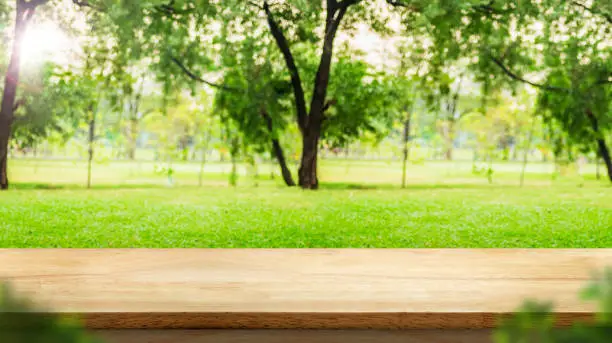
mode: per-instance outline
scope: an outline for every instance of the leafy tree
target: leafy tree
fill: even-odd
[[[522,187],[524,183],[524,178],[529,156],[532,146],[533,136],[534,136],[537,123],[537,118],[531,118],[531,122],[530,127],[526,140],[524,144],[524,152],[523,163],[521,171],[520,180],[520,186]]]
[[[80,104],[82,92],[73,85],[61,77],[63,72],[56,66],[48,64],[33,75],[25,75],[25,79],[21,87],[20,97],[15,106],[14,117],[12,127],[12,140],[22,148],[33,147],[42,140],[46,139],[51,133],[56,132],[62,135],[63,139],[67,140],[74,132],[79,120],[82,116],[82,110]]]
[[[406,27],[405,34],[427,36],[431,42],[427,50],[431,55],[429,66],[431,77],[438,75],[435,71],[457,60],[469,61],[469,70],[481,85],[485,96],[505,85],[513,87],[516,82],[524,83],[539,89],[541,96],[540,107],[566,130],[573,141],[585,146],[596,147],[608,167],[610,155],[604,138],[609,130],[609,85],[611,81],[610,53],[612,48],[607,43],[611,26],[612,8],[608,0],[591,2],[555,0],[510,2],[498,1],[446,1],[390,0],[399,9]],[[545,75],[545,80],[540,82],[534,77],[538,74]]]
[[[286,77],[286,67],[278,63],[279,54],[266,32],[259,32],[257,21],[240,21],[247,31],[240,41],[228,44],[222,49],[222,63],[224,70],[223,87],[218,87],[217,103],[235,123],[244,136],[244,143],[257,148],[259,152],[263,152],[271,139],[272,153],[279,163],[285,183],[290,186],[295,184],[286,162],[285,154],[278,138],[283,131],[287,130],[291,119],[287,117],[291,103],[289,97],[293,87]],[[344,45],[336,60],[329,84],[328,99],[324,107],[325,119],[321,124],[320,138],[323,144],[334,146],[341,146],[368,132],[382,133],[389,125],[391,116],[389,92],[393,90],[388,79],[373,72],[368,64],[352,57],[356,53]],[[294,61],[306,77],[315,77],[317,68],[317,58],[307,44],[297,45],[300,56]]]
[[[221,115],[232,121],[243,137],[243,144],[250,146],[257,154],[269,150],[279,164],[284,181],[289,186],[294,186],[295,182],[286,161],[286,155],[281,145],[280,138],[288,123],[286,115],[290,107],[290,101],[288,97],[291,91],[291,87],[279,68],[270,61],[265,54],[271,47],[269,41],[262,35],[253,36],[248,32],[241,41],[231,45],[227,45],[223,51],[222,63],[225,67],[223,81],[224,87],[217,90],[216,105],[222,111]],[[255,31],[253,27],[247,27],[249,32]]]
[[[8,148],[11,135],[14,118],[14,113],[18,106],[16,102],[18,88],[20,76],[20,58],[22,41],[27,28],[38,8],[46,3],[49,0],[16,0],[14,26],[12,44],[12,49],[10,53],[9,61],[4,81],[3,93],[0,106],[0,189],[8,189],[9,183],[7,172],[8,156]],[[6,13],[7,4],[3,4],[0,8],[0,12]]]
[[[122,73],[113,73],[113,77],[117,80],[118,86],[114,92],[111,90],[110,98],[114,108],[119,114],[117,122],[118,126],[118,130],[126,142],[125,153],[128,159],[134,160],[136,156],[137,141],[139,136],[143,120],[148,116],[161,107],[161,99],[154,94],[144,94],[144,84],[148,81],[143,72],[128,73],[128,68],[124,68]]]
[[[334,45],[336,36],[340,27],[344,24],[350,27],[360,19],[368,17],[373,18],[372,25],[379,24],[370,4],[357,0],[296,1],[288,2],[270,2],[266,0],[262,2],[252,1],[248,3],[259,12],[264,14],[271,34],[283,56],[286,67],[290,75],[294,96],[296,116],[296,121],[302,137],[302,153],[298,174],[300,187],[307,189],[318,189],[317,164],[320,139],[323,135],[323,130],[328,104],[328,90],[332,68]],[[317,44],[322,45],[312,87],[310,106],[306,106],[306,93],[303,82],[304,69],[300,70],[295,55],[295,47],[298,43]],[[320,29],[322,34],[317,34]]]
[[[609,87],[594,86],[592,82],[578,79],[573,85],[565,84],[572,89],[570,95],[560,91],[545,91],[540,94],[539,105],[547,119],[557,121],[567,133],[574,144],[578,144],[583,152],[594,150],[602,157],[606,166],[610,180],[612,181],[612,158],[606,140],[606,136],[612,127],[612,119],[609,115],[612,98],[612,92]]]
[[[155,3],[147,7],[134,5],[126,11],[126,17],[122,21],[138,16],[146,19],[130,21],[136,23],[130,31],[141,31],[153,39],[148,39],[151,43],[141,44],[141,52],[170,51],[172,56],[162,53],[156,66],[165,81],[176,81],[174,70],[178,68],[193,80],[197,80],[218,88],[224,88],[220,85],[210,82],[199,76],[209,72],[214,64],[209,54],[211,45],[205,44],[201,39],[210,33],[212,18],[216,16],[223,23],[223,27],[232,27],[234,37],[243,35],[250,22],[248,18],[257,18],[260,14],[264,14],[271,34],[278,47],[286,65],[286,71],[290,76],[297,116],[296,121],[302,135],[302,159],[299,174],[299,184],[305,188],[318,188],[316,165],[319,141],[321,136],[325,110],[328,106],[327,91],[330,76],[335,36],[350,6],[356,8],[354,14],[364,15],[366,5],[358,5],[359,0],[338,1],[330,0],[324,4],[320,2],[298,1],[289,3],[252,1],[235,3],[229,2],[221,6],[205,2],[194,4],[175,1],[160,5]],[[310,109],[306,107],[306,94],[304,90],[297,60],[294,56],[295,48],[292,43],[303,43],[311,46],[322,41],[323,48],[314,75]],[[353,24],[359,16],[354,15],[346,24]],[[315,32],[324,25],[324,33],[318,36]]]
[[[14,28],[12,32],[11,47],[7,69],[5,74],[3,92],[0,109],[0,189],[8,189],[7,161],[9,141],[13,134],[13,130],[16,118],[16,111],[26,103],[27,94],[22,98],[18,99],[21,72],[20,64],[23,40],[26,30],[33,20],[37,12],[41,12],[51,5],[57,5],[53,0],[15,0],[15,6],[10,8],[4,0],[0,4],[0,17],[4,17],[12,8],[14,15]],[[53,103],[58,104],[63,102],[57,98],[55,102],[41,103],[42,98],[37,98],[35,102],[30,102],[26,109],[21,110],[20,116],[29,115],[33,120],[36,112],[39,118],[45,107],[49,110],[48,106]],[[42,130],[38,119],[28,127],[33,130],[31,139],[36,135],[40,136]],[[63,84],[59,89],[49,91],[48,95],[54,94],[60,96],[66,89]],[[22,130],[18,132],[22,137],[25,135],[24,131],[29,125],[21,125]],[[64,105],[76,98],[70,96],[70,100],[63,101]],[[73,3],[85,3],[78,0],[73,0]],[[102,30],[99,30],[100,36],[102,36]],[[51,124],[54,121],[46,121]]]
[[[205,90],[201,90],[195,100],[198,105],[195,109],[196,115],[194,119],[195,123],[194,130],[194,149],[201,152],[200,163],[200,167],[198,177],[198,182],[199,186],[202,186],[204,169],[208,152],[211,145],[211,141],[214,134],[214,118],[212,114],[213,106],[213,99]]]
[[[568,134],[570,139],[584,152],[595,150],[604,160],[610,180],[612,181],[612,158],[605,138],[612,128],[612,120],[610,108],[612,91],[612,47],[603,43],[609,40],[609,34],[612,27],[612,7],[609,3],[596,1],[589,7],[578,1],[564,2],[551,2],[551,6],[556,6],[557,14],[544,13],[542,21],[544,34],[540,41],[545,54],[543,61],[535,65],[546,73],[545,82],[539,83],[526,79],[498,62],[500,67],[513,79],[530,84],[540,89],[540,95],[538,104],[545,119],[557,121]],[[573,32],[567,36],[565,32]]]
[[[87,31],[80,33],[86,42],[81,46],[82,61],[65,67],[66,71],[58,76],[63,84],[69,85],[76,91],[74,96],[73,107],[81,109],[81,115],[77,122],[86,125],[85,132],[87,143],[87,188],[91,187],[91,176],[95,150],[95,145],[100,136],[100,124],[104,122],[104,115],[110,112],[112,105],[109,99],[111,94],[110,90],[117,86],[116,80],[108,76],[112,70],[113,53],[106,43],[106,37],[100,35],[95,26],[90,25]]]
[[[589,5],[580,1],[547,0],[512,3],[493,2],[486,10],[489,14],[487,34],[489,39],[480,39],[481,47],[477,49],[479,56],[479,74],[484,81],[487,74],[501,75],[512,81],[526,84],[538,88],[540,93],[540,113],[558,122],[574,142],[590,149],[597,148],[612,176],[612,162],[605,138],[610,129],[610,84],[612,80],[611,47],[607,43],[612,23],[611,19],[612,8],[608,1],[594,1]],[[537,82],[533,73],[545,74],[544,81]],[[465,41],[478,39],[468,33]],[[473,26],[482,25],[481,23],[473,22]]]
[[[388,135],[393,122],[397,117],[402,108],[400,104],[406,94],[398,94],[398,84],[394,77],[380,73],[375,73],[367,63],[353,57],[349,48],[341,51],[332,70],[328,93],[330,98],[328,102],[324,120],[322,124],[321,140],[330,147],[343,147],[360,137],[369,134],[374,135],[379,141]]]
[[[444,142],[444,158],[449,161],[453,159],[453,151],[458,130],[460,126],[462,119],[468,115],[478,110],[479,100],[474,94],[466,94],[465,87],[465,83],[471,81],[464,75],[459,75],[457,78],[445,77],[439,86],[438,90],[428,94],[431,97],[430,104],[436,112],[437,125],[441,133],[442,138]]]

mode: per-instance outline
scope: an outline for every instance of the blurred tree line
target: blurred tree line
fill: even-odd
[[[253,0],[249,1],[171,0],[0,0],[0,20],[4,43],[0,48],[0,76],[2,80],[2,105],[0,113],[0,188],[8,189],[7,162],[10,149],[37,151],[42,144],[60,146],[69,141],[80,143],[90,171],[102,145],[113,148],[111,158],[138,159],[139,149],[152,144],[157,159],[171,175],[173,160],[198,160],[202,167],[213,151],[234,165],[242,161],[254,166],[260,160],[275,161],[286,185],[317,189],[319,155],[359,155],[360,150],[386,149],[394,157],[403,160],[405,184],[405,164],[428,158],[453,160],[457,147],[470,148],[475,167],[500,160],[527,161],[534,150],[542,160],[565,166],[584,157],[605,167],[612,181],[612,164],[610,151],[612,60],[610,39],[612,4],[604,0],[579,1],[411,0]],[[69,64],[48,61],[37,69],[19,65],[28,44],[36,44],[25,39],[28,28],[50,20],[58,23],[78,45]],[[394,48],[376,63],[368,61],[368,52],[355,47],[364,29],[375,34],[382,40],[393,41]],[[419,156],[418,147],[428,147],[433,155]]]

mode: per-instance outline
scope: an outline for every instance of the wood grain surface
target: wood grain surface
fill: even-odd
[[[178,329],[216,328],[372,328],[377,329],[396,328],[490,328],[495,326],[499,317],[514,310],[527,298],[554,301],[562,326],[578,319],[589,319],[594,309],[593,304],[581,302],[577,293],[591,279],[592,273],[612,264],[612,249],[576,250],[500,250],[444,249],[440,250],[296,249],[169,249],[163,250],[141,249],[15,249],[0,251],[0,277],[8,281],[19,293],[30,297],[50,311],[75,314],[84,317],[89,328]]]
[[[490,330],[359,330],[101,330],[94,333],[106,343],[204,343],[208,342],[221,343],[326,343],[474,343],[492,343],[492,338]]]

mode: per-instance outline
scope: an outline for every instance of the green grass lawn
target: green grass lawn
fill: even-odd
[[[86,190],[70,184],[68,178],[72,172],[58,163],[55,173],[50,166],[39,166],[38,174],[43,183],[51,179],[53,174],[67,179],[54,184],[60,189],[42,189],[28,173],[20,180],[16,171],[33,168],[28,163],[14,168],[13,178],[17,188],[0,194],[0,247],[70,247],[74,248],[125,247],[225,247],[307,248],[311,247],[446,248],[464,247],[469,248],[597,248],[612,247],[612,188],[603,182],[573,179],[550,181],[550,177],[533,173],[528,176],[528,185],[522,188],[516,187],[516,177],[501,176],[490,186],[485,179],[454,171],[446,183],[439,182],[446,171],[430,167],[432,176],[428,180],[417,182],[413,180],[407,189],[400,189],[390,182],[384,185],[380,175],[369,174],[371,169],[361,170],[355,165],[349,167],[349,181],[359,181],[355,175],[362,175],[361,187],[351,183],[334,183],[329,170],[341,175],[343,166],[330,164],[322,168],[327,174],[328,182],[317,192],[279,187],[278,181],[261,181],[259,188],[252,187],[250,179],[243,178],[241,187],[231,188],[226,186],[226,177],[220,172],[206,174],[207,185],[200,188],[188,185],[169,188],[163,186],[163,178],[150,172],[149,177],[159,183],[135,182],[133,186],[114,186],[110,175],[124,175],[107,171],[107,182],[99,182],[98,189]],[[193,182],[197,179],[192,175],[181,179]],[[418,167],[411,167],[412,174],[417,176]],[[372,175],[374,182],[369,182],[368,175]]]

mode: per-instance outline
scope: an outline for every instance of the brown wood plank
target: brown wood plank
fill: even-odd
[[[145,249],[0,249],[0,278],[5,278],[22,294],[30,296],[50,310],[83,316],[91,328],[329,328],[493,328],[499,316],[512,311],[527,298],[555,301],[563,325],[579,318],[589,318],[594,309],[593,304],[579,301],[578,292],[589,280],[592,272],[612,264],[612,249],[566,250],[444,249],[440,250],[366,249],[167,249],[163,250]]]
[[[222,343],[284,343],[288,342],[297,343],[421,343],[492,343],[491,332],[487,330],[351,330],[101,330],[94,333],[106,343],[203,343],[207,342]]]

